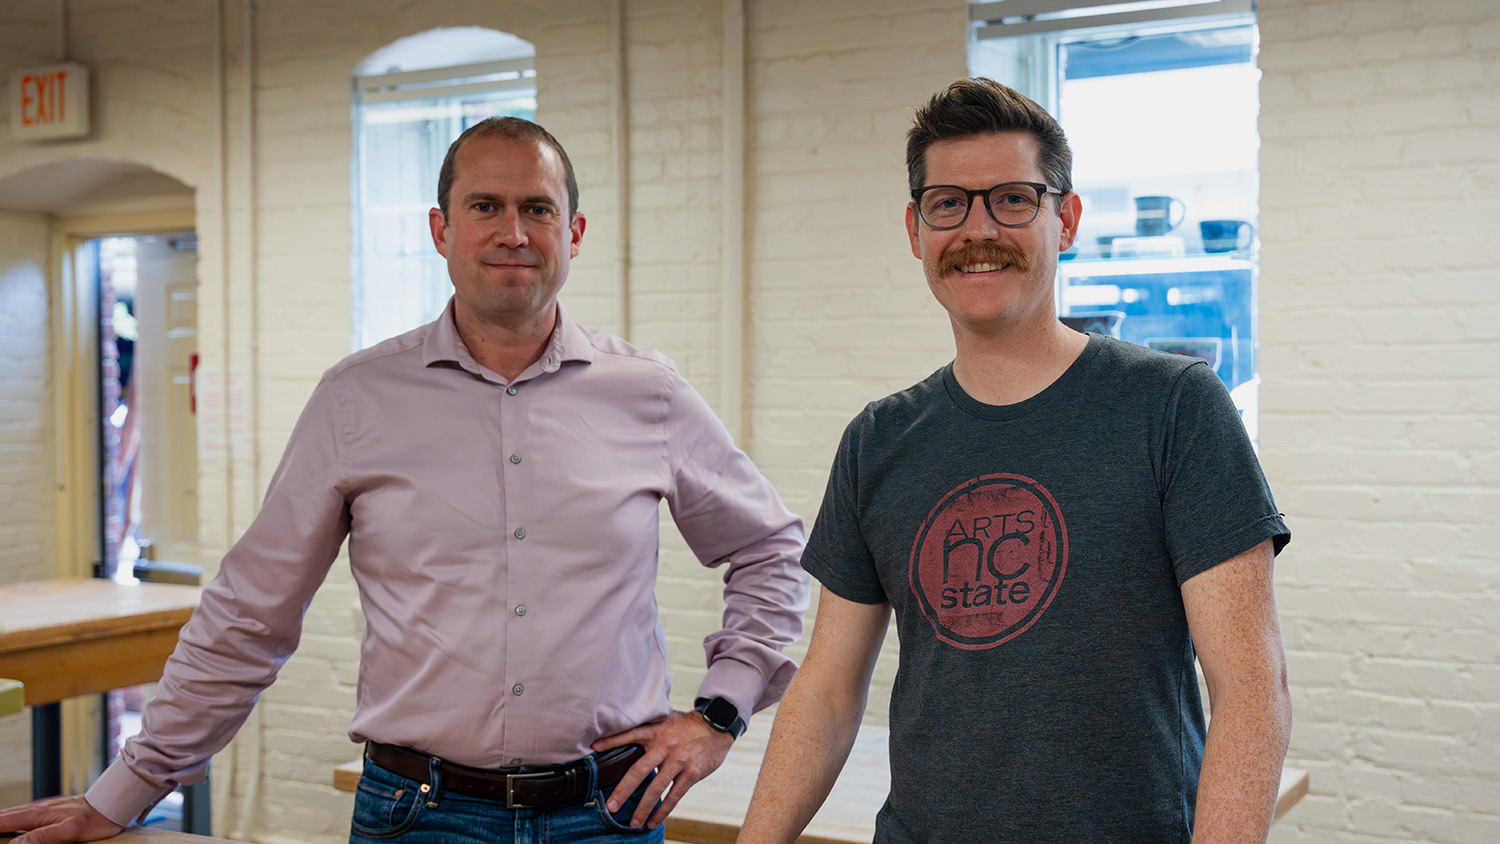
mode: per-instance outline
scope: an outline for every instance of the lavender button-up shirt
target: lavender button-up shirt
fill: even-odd
[[[350,356],[327,372],[306,405],[256,519],[227,556],[183,634],[136,737],[86,795],[90,804],[118,823],[127,823],[179,784],[202,780],[208,757],[227,743],[298,643],[305,610],[346,538],[366,620],[351,739],[406,745],[473,767],[560,763],[588,755],[590,742],[670,713],[664,637],[653,592],[657,573],[659,500],[666,500],[679,530],[702,563],[724,571],[724,627],[704,640],[709,670],[698,694],[727,697],[746,715],[779,700],[795,668],[780,650],[800,636],[809,583],[798,564],[804,528],[667,358],[579,325],[563,311],[542,357],[510,383],[476,363],[456,333],[451,304],[438,321]]]

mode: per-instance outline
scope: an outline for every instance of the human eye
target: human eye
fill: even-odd
[[[991,204],[997,208],[1026,208],[1036,204],[1034,192],[1027,188],[1020,186],[1001,186],[992,191],[990,198]]]
[[[961,215],[967,207],[968,197],[960,191],[951,190],[944,190],[930,191],[923,197],[922,208],[924,215],[941,219]]]
[[[524,213],[528,216],[540,219],[548,218],[554,215],[554,209],[549,205],[538,203],[530,203],[523,207]]]
[[[479,201],[474,203],[470,206],[473,211],[482,214],[488,214],[492,213],[497,209],[494,203],[486,201]]]

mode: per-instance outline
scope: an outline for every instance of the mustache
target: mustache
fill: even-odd
[[[970,243],[942,255],[939,264],[939,272],[945,274],[963,265],[986,263],[1001,265],[1010,264],[1023,273],[1029,272],[1031,268],[1029,260],[1023,251],[994,243]]]

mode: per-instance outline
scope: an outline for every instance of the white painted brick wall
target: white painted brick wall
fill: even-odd
[[[1261,446],[1268,474],[1296,539],[1282,559],[1277,578],[1296,714],[1290,761],[1312,771],[1312,794],[1272,831],[1275,842],[1370,841],[1492,842],[1500,840],[1500,477],[1500,346],[1492,327],[1500,316],[1500,285],[1494,234],[1500,222],[1500,8],[1489,2],[1306,2],[1261,0],[1262,82]]]
[[[51,446],[47,268],[50,260],[50,230],[44,218],[0,213],[0,309],[0,585],[44,579],[52,575],[54,551]],[[0,786],[30,782],[30,719],[26,714],[0,718]]]
[[[722,305],[719,294],[721,252],[723,75],[719,52],[722,42],[720,5],[686,0],[631,3],[626,20],[629,133],[631,341],[670,355],[684,375],[714,407],[721,406],[718,329]],[[704,673],[702,638],[717,627],[722,604],[719,574],[702,568],[671,522],[669,509],[661,506],[662,548],[656,593],[666,638],[675,706],[688,708]]]

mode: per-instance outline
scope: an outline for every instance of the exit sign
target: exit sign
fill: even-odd
[[[8,96],[11,137],[16,140],[36,140],[85,137],[89,130],[89,70],[83,65],[69,63],[38,67],[16,71],[11,74]]]

